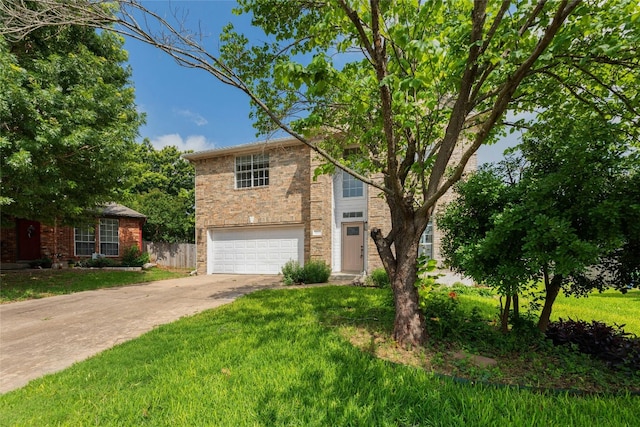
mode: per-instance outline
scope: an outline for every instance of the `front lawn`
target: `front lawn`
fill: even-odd
[[[156,268],[144,271],[125,271],[94,269],[65,269],[61,270],[49,269],[41,269],[10,271],[0,273],[0,303],[4,303],[78,292],[103,288],[114,287],[187,276],[186,270],[182,271]]]
[[[407,353],[385,344],[393,319],[392,296],[389,290],[330,286],[262,291],[242,297],[231,304],[162,326],[133,341],[127,342],[62,372],[36,380],[23,388],[0,396],[0,419],[3,425],[166,425],[266,426],[283,425],[325,426],[443,425],[450,426],[529,425],[639,426],[638,397],[626,395],[574,395],[459,382],[433,373],[429,370],[390,362],[379,357],[390,352]],[[424,350],[410,353],[422,364],[425,359]],[[351,344],[359,336],[361,348]]]

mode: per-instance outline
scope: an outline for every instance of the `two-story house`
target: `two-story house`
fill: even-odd
[[[277,274],[288,260],[297,260],[302,264],[310,259],[323,260],[331,266],[333,272],[360,273],[382,266],[373,241],[369,236],[369,229],[376,226],[386,232],[390,229],[388,208],[379,191],[339,170],[334,175],[321,175],[314,179],[314,169],[323,162],[310,148],[294,139],[281,139],[191,153],[183,156],[195,165],[197,274],[229,273],[250,274]],[[422,237],[421,250],[434,259],[439,259],[439,234],[437,228],[430,225]],[[475,157],[467,168],[476,168]]]

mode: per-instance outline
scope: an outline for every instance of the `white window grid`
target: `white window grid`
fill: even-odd
[[[95,228],[91,226],[80,228],[75,228],[74,232],[75,236],[75,256],[90,256],[95,250]]]
[[[419,255],[426,255],[430,259],[434,259],[433,246],[433,221],[430,219],[425,230],[421,236],[419,244]]]
[[[344,217],[342,218],[362,218],[363,216],[363,212],[361,211],[357,211],[359,212],[343,212],[342,216]]]
[[[357,179],[351,175],[343,171],[343,178],[342,182],[343,198],[363,197],[363,188],[364,190],[363,182]]]
[[[100,219],[100,253],[107,256],[119,256],[119,221],[116,219],[107,219]]]
[[[249,188],[269,185],[269,158],[268,154],[255,154],[257,155],[238,156],[235,161],[236,181],[236,188]]]

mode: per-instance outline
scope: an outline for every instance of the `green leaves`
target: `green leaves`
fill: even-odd
[[[122,48],[122,40],[105,31],[98,34],[94,30],[68,26],[62,28],[37,30],[21,42],[9,43],[0,38],[0,118],[2,196],[12,200],[3,207],[3,214],[40,220],[46,222],[56,219],[70,221],[99,204],[116,200],[123,187],[122,177],[127,175],[127,160],[141,119],[135,108],[133,90],[130,86],[129,73],[121,63],[127,57]]]

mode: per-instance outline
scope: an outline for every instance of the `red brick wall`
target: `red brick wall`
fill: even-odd
[[[13,263],[16,261],[17,251],[17,243],[16,226],[4,228],[5,227],[0,228],[0,261],[3,263]]]
[[[78,259],[83,257],[75,257],[74,227],[64,226],[52,226],[41,224],[41,231],[40,235],[41,243],[41,252],[42,256],[54,259],[55,254],[60,254],[59,260]],[[128,218],[122,217],[117,219],[119,220],[119,249],[120,257],[125,249],[131,246],[137,246],[141,251],[142,247],[142,231],[143,219],[137,218]],[[4,263],[12,263],[16,262],[17,252],[17,243],[16,228],[0,228],[0,241],[1,261]],[[99,230],[97,222],[96,224],[96,243],[95,252],[99,252]]]

